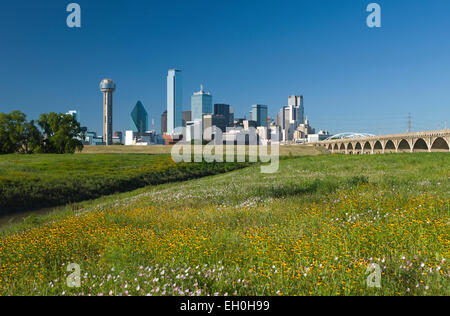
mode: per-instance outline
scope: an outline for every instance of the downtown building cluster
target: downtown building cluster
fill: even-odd
[[[269,110],[267,105],[256,104],[251,107],[249,118],[235,118],[234,108],[228,104],[214,104],[212,93],[204,91],[202,84],[200,90],[191,96],[191,111],[183,111],[182,96],[182,70],[172,69],[168,71],[167,84],[167,110],[161,115],[161,132],[166,144],[172,144],[180,141],[191,142],[195,140],[210,141],[214,139],[214,135],[210,132],[212,127],[218,128],[222,133],[223,143],[235,141],[241,133],[246,133],[251,129],[257,133],[258,143],[266,144],[273,141],[286,143],[303,143],[320,141],[329,137],[328,132],[322,131],[316,134],[315,129],[311,127],[305,115],[303,95],[289,97],[287,106],[282,108],[274,120],[268,117]]]
[[[142,146],[166,144],[170,145],[181,141],[186,142],[196,141],[209,142],[215,139],[214,130],[220,130],[224,143],[236,141],[244,133],[255,132],[259,144],[268,144],[272,142],[279,142],[283,144],[306,143],[317,142],[331,137],[328,132],[322,131],[316,133],[315,129],[311,127],[305,114],[304,99],[303,95],[293,95],[288,97],[288,105],[281,108],[274,119],[269,117],[269,109],[267,105],[256,104],[251,107],[248,120],[246,115],[242,118],[235,117],[234,108],[228,104],[213,104],[213,94],[205,91],[202,84],[198,92],[194,92],[191,98],[190,110],[185,110],[183,106],[183,74],[181,70],[175,69],[169,69],[167,77],[167,110],[161,114],[161,133],[156,131],[153,117],[151,129],[149,129],[149,116],[142,102],[138,101],[130,113],[130,129],[125,131],[125,135],[120,131],[113,132],[113,94],[116,89],[116,85],[112,79],[103,79],[100,84],[100,89],[103,95],[103,137],[83,127],[85,134],[84,144],[89,145],[111,145],[118,144]],[[67,112],[80,121],[79,111],[72,111]]]

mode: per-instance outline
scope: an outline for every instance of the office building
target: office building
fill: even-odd
[[[166,132],[167,134],[167,111],[164,111],[161,116],[161,133],[163,136]]]
[[[167,134],[172,135],[181,132],[182,124],[182,74],[180,70],[172,69],[168,71],[167,84]]]
[[[117,132],[114,132],[113,140],[113,144],[120,143],[118,144],[123,144],[123,133],[119,131],[115,131]]]
[[[159,143],[158,135],[153,131],[147,131],[143,133],[138,133],[131,130],[127,130],[126,132],[125,139],[125,145],[128,146],[146,146],[155,145]]]
[[[250,121],[255,121],[257,125],[258,126],[262,126],[267,127],[268,109],[267,105],[262,105],[258,104],[252,106],[252,110],[250,112]]]
[[[255,128],[255,130],[258,126],[256,121],[250,120],[244,120],[243,123],[243,127],[245,131],[247,131],[251,129],[251,128]]]
[[[288,98],[288,104],[290,111],[290,116],[289,118],[290,124],[294,124],[294,129],[296,129],[298,125],[304,123],[305,119],[304,109],[303,96],[301,95],[297,96],[293,95]]]
[[[206,114],[204,115],[203,116],[202,124],[203,134],[203,139],[209,141],[213,139],[212,134],[213,133],[206,133],[207,128],[211,128],[214,126],[221,130],[222,132],[226,132],[227,122],[225,116],[222,115]]]
[[[138,101],[133,109],[131,113],[131,130],[136,133],[142,134],[146,132],[148,129],[148,114],[143,105],[140,101]]]
[[[183,111],[182,114],[182,126],[185,127],[186,127],[187,123],[188,122],[192,121],[192,116],[191,111]]]
[[[323,141],[327,139],[332,136],[326,131],[319,131],[319,133],[315,134],[309,134],[308,137],[308,143],[311,143]]]
[[[205,92],[202,85],[201,84],[200,91],[195,93],[194,94],[191,98],[191,103],[192,119],[193,121],[198,120],[202,120],[203,115],[206,114],[213,114],[212,101],[212,96],[209,92]]]
[[[105,143],[103,141],[103,137],[101,136],[97,136],[97,133],[95,132],[91,132],[87,131],[85,135],[85,139],[84,143],[87,145],[95,145],[93,146],[100,145],[105,145]]]
[[[235,118],[234,108],[232,107],[230,107],[229,116],[229,125],[231,128],[234,124],[234,116]]]
[[[103,94],[103,142],[107,145],[113,145],[113,93],[116,89],[116,85],[113,80],[109,79],[103,79],[100,84],[100,89]]]
[[[278,125],[270,125],[270,129],[271,139],[272,142],[279,142],[283,140],[282,137],[282,130],[280,126]]]
[[[186,123],[186,128],[185,141],[187,142],[191,142],[194,140],[202,140],[203,128],[202,129],[203,122],[199,120],[195,120],[197,121],[190,121]]]
[[[232,113],[233,109],[227,104],[214,104],[214,115],[222,115],[225,119],[226,123],[226,127],[231,126],[233,126],[234,120],[234,113]]]

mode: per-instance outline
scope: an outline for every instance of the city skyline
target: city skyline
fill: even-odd
[[[323,0],[313,4],[303,1],[260,2],[256,8],[249,2],[230,1],[226,4],[211,3],[207,13],[202,5],[194,6],[188,2],[175,1],[171,7],[163,3],[130,1],[125,10],[120,5],[108,3],[108,16],[102,13],[105,1],[79,1],[82,10],[83,24],[80,30],[66,28],[65,6],[55,0],[42,3],[6,3],[0,15],[1,34],[5,44],[0,54],[2,97],[0,101],[0,113],[20,109],[32,120],[41,112],[79,110],[82,114],[82,125],[102,135],[101,95],[98,90],[98,82],[104,78],[112,78],[119,85],[114,97],[114,131],[124,131],[130,128],[128,118],[131,104],[141,99],[149,114],[159,118],[166,108],[165,74],[169,68],[183,68],[184,78],[182,110],[189,110],[190,96],[203,82],[214,95],[214,103],[230,104],[235,109],[235,117],[241,117],[248,112],[252,104],[268,104],[270,117],[274,118],[279,109],[287,105],[287,96],[302,93],[308,105],[308,117],[315,127],[335,133],[351,131],[379,134],[403,132],[407,131],[408,113],[412,113],[412,131],[441,129],[450,115],[450,99],[446,93],[450,84],[448,56],[450,52],[448,39],[450,23],[444,13],[450,9],[448,1],[430,1],[428,6],[412,1],[381,2],[383,25],[381,29],[369,29],[365,24],[367,2],[337,3]],[[210,45],[201,49],[191,44],[200,32]],[[37,83],[24,93],[21,80],[24,76]],[[115,37],[101,37],[105,28],[114,29]],[[185,23],[193,15],[198,18],[196,23]],[[221,19],[229,21],[226,28],[216,21]],[[167,16],[176,16],[175,23],[168,23]],[[12,20],[19,12],[23,19]],[[263,23],[270,16],[270,23]]]

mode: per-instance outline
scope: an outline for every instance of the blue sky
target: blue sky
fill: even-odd
[[[450,118],[450,0],[391,0],[387,1],[333,0],[230,0],[224,1],[208,0],[147,1],[131,0],[78,0],[82,10],[82,28],[73,30],[66,26],[66,6],[72,1],[44,0],[39,1],[3,1],[0,14],[0,112],[23,110],[31,120],[44,112],[66,112],[72,109],[80,110],[83,125],[101,134],[102,97],[98,87],[102,78],[111,77],[118,85],[114,102],[114,130],[129,130],[129,114],[137,101],[142,101],[150,116],[154,115],[157,127],[166,102],[166,78],[168,69],[175,67],[183,70],[184,109],[190,109],[190,96],[203,84],[213,95],[213,103],[231,103],[238,116],[248,115],[252,103],[268,104],[271,118],[285,104],[290,94],[304,94],[306,113],[314,127],[335,133],[347,131],[367,132],[379,134],[406,131],[408,112],[412,113],[414,130],[441,129]],[[382,28],[371,29],[366,26],[366,6],[371,2],[378,2],[382,8]]]

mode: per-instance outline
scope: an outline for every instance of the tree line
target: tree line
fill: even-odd
[[[24,154],[41,153],[54,153],[58,154],[71,153],[82,150],[84,146],[81,140],[84,139],[84,133],[79,123],[72,115],[52,112],[50,113],[41,114],[38,120],[27,121],[25,114],[19,111],[14,111],[8,114],[4,113],[0,113],[0,154],[5,154],[20,153]]]

